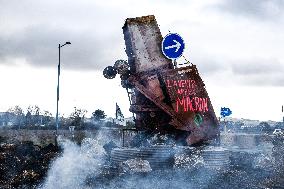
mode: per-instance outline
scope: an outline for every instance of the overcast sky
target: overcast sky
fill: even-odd
[[[123,37],[122,27],[126,18],[154,14],[164,37],[169,31],[178,33],[184,38],[186,45],[184,55],[192,62],[196,64],[205,83],[216,113],[219,115],[221,106],[231,107],[233,113],[232,117],[279,121],[282,119],[281,106],[284,102],[284,4],[282,0],[182,0],[178,1],[160,0],[152,1],[148,0],[142,1],[127,0],[123,1],[112,0],[108,1],[84,0],[48,0],[43,1],[33,0],[0,0],[0,76],[1,82],[0,105],[0,111],[6,111],[10,106],[19,105],[25,108],[29,105],[37,105],[55,114],[56,108],[56,91],[58,55],[58,43],[63,44],[67,41],[71,41],[72,45],[62,47],[61,60],[62,65],[61,76],[61,85],[59,109],[61,114],[69,115],[74,106],[87,109],[89,114],[99,108],[105,110],[108,116],[115,116],[115,101],[119,104],[126,117],[131,115],[128,111],[129,105],[125,89],[121,88],[119,78],[112,80],[105,79],[101,74],[105,66],[113,65],[116,59],[127,59]]]

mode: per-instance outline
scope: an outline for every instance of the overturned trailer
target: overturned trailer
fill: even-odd
[[[175,135],[175,139],[190,145],[208,141],[216,138],[219,134],[218,122],[204,84],[195,65],[188,65],[184,67],[175,68],[171,60],[167,59],[162,53],[161,44],[163,39],[154,16],[144,16],[146,17],[130,18],[126,19],[125,25],[123,26],[123,30],[126,47],[126,53],[128,57],[128,62],[124,61],[117,61],[114,66],[107,67],[104,71],[105,78],[114,78],[116,73],[119,73],[122,81],[122,86],[127,88],[131,102],[130,109],[135,115],[135,125],[138,130],[153,134],[157,132]]]
[[[106,78],[111,79],[115,77],[117,73],[120,75],[122,87],[126,88],[130,102],[130,110],[135,116],[135,127],[139,134],[130,144],[131,147],[145,147],[150,138],[156,134],[167,135],[176,144],[188,146],[194,146],[211,142],[219,138],[219,129],[218,122],[204,83],[200,77],[196,66],[188,62],[182,67],[177,68],[171,60],[166,58],[162,52],[161,44],[163,39],[157,23],[154,16],[146,16],[134,18],[127,18],[123,27],[123,31],[126,48],[126,53],[128,57],[128,61],[120,60],[116,61],[114,65],[106,67],[103,74]],[[112,154],[116,154],[114,158],[122,161],[129,150],[123,156],[120,149],[116,149]],[[143,157],[151,156],[152,151],[147,147],[146,151]],[[165,154],[165,147],[163,147],[161,155]]]

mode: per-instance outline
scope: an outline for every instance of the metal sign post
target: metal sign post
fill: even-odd
[[[282,113],[283,119],[282,117],[283,121],[282,119],[282,126],[284,130],[284,115],[283,111],[284,113],[284,108],[282,104]]]
[[[226,125],[225,117],[229,116],[233,113],[232,112],[229,108],[223,107],[221,107],[221,113],[220,113],[222,118],[224,118],[224,132],[226,133],[227,132]]]

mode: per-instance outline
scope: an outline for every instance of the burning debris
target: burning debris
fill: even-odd
[[[119,165],[122,167],[123,171],[124,172],[129,174],[138,173],[144,173],[151,172],[152,170],[149,161],[141,159],[142,158],[137,158],[133,159],[129,159],[121,163],[123,164]]]
[[[204,166],[204,161],[201,155],[201,150],[200,148],[188,147],[179,147],[177,148],[176,148],[174,169],[175,168],[178,169],[184,169],[191,170],[199,168],[203,166]]]

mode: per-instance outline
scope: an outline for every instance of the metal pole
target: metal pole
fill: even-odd
[[[227,122],[224,116],[224,124],[225,132],[226,134],[228,130],[227,129]]]
[[[122,129],[122,147],[124,147],[124,129]]]
[[[175,70],[177,67],[177,63],[176,59],[174,59],[173,63],[174,65]]]
[[[130,105],[131,107],[132,104],[130,95],[128,89],[128,87],[126,87],[126,90],[127,92]],[[133,111],[132,114],[134,123],[135,121],[135,116]]]
[[[61,46],[59,43],[58,47],[59,51],[59,57],[58,72],[58,76],[57,91],[57,102],[56,117],[56,137],[58,134],[59,123],[58,116],[58,109],[59,95],[59,83],[60,69],[60,50]]]
[[[284,106],[282,104],[282,113],[283,117],[282,124],[282,128],[284,128],[284,113],[283,115],[284,110]]]

